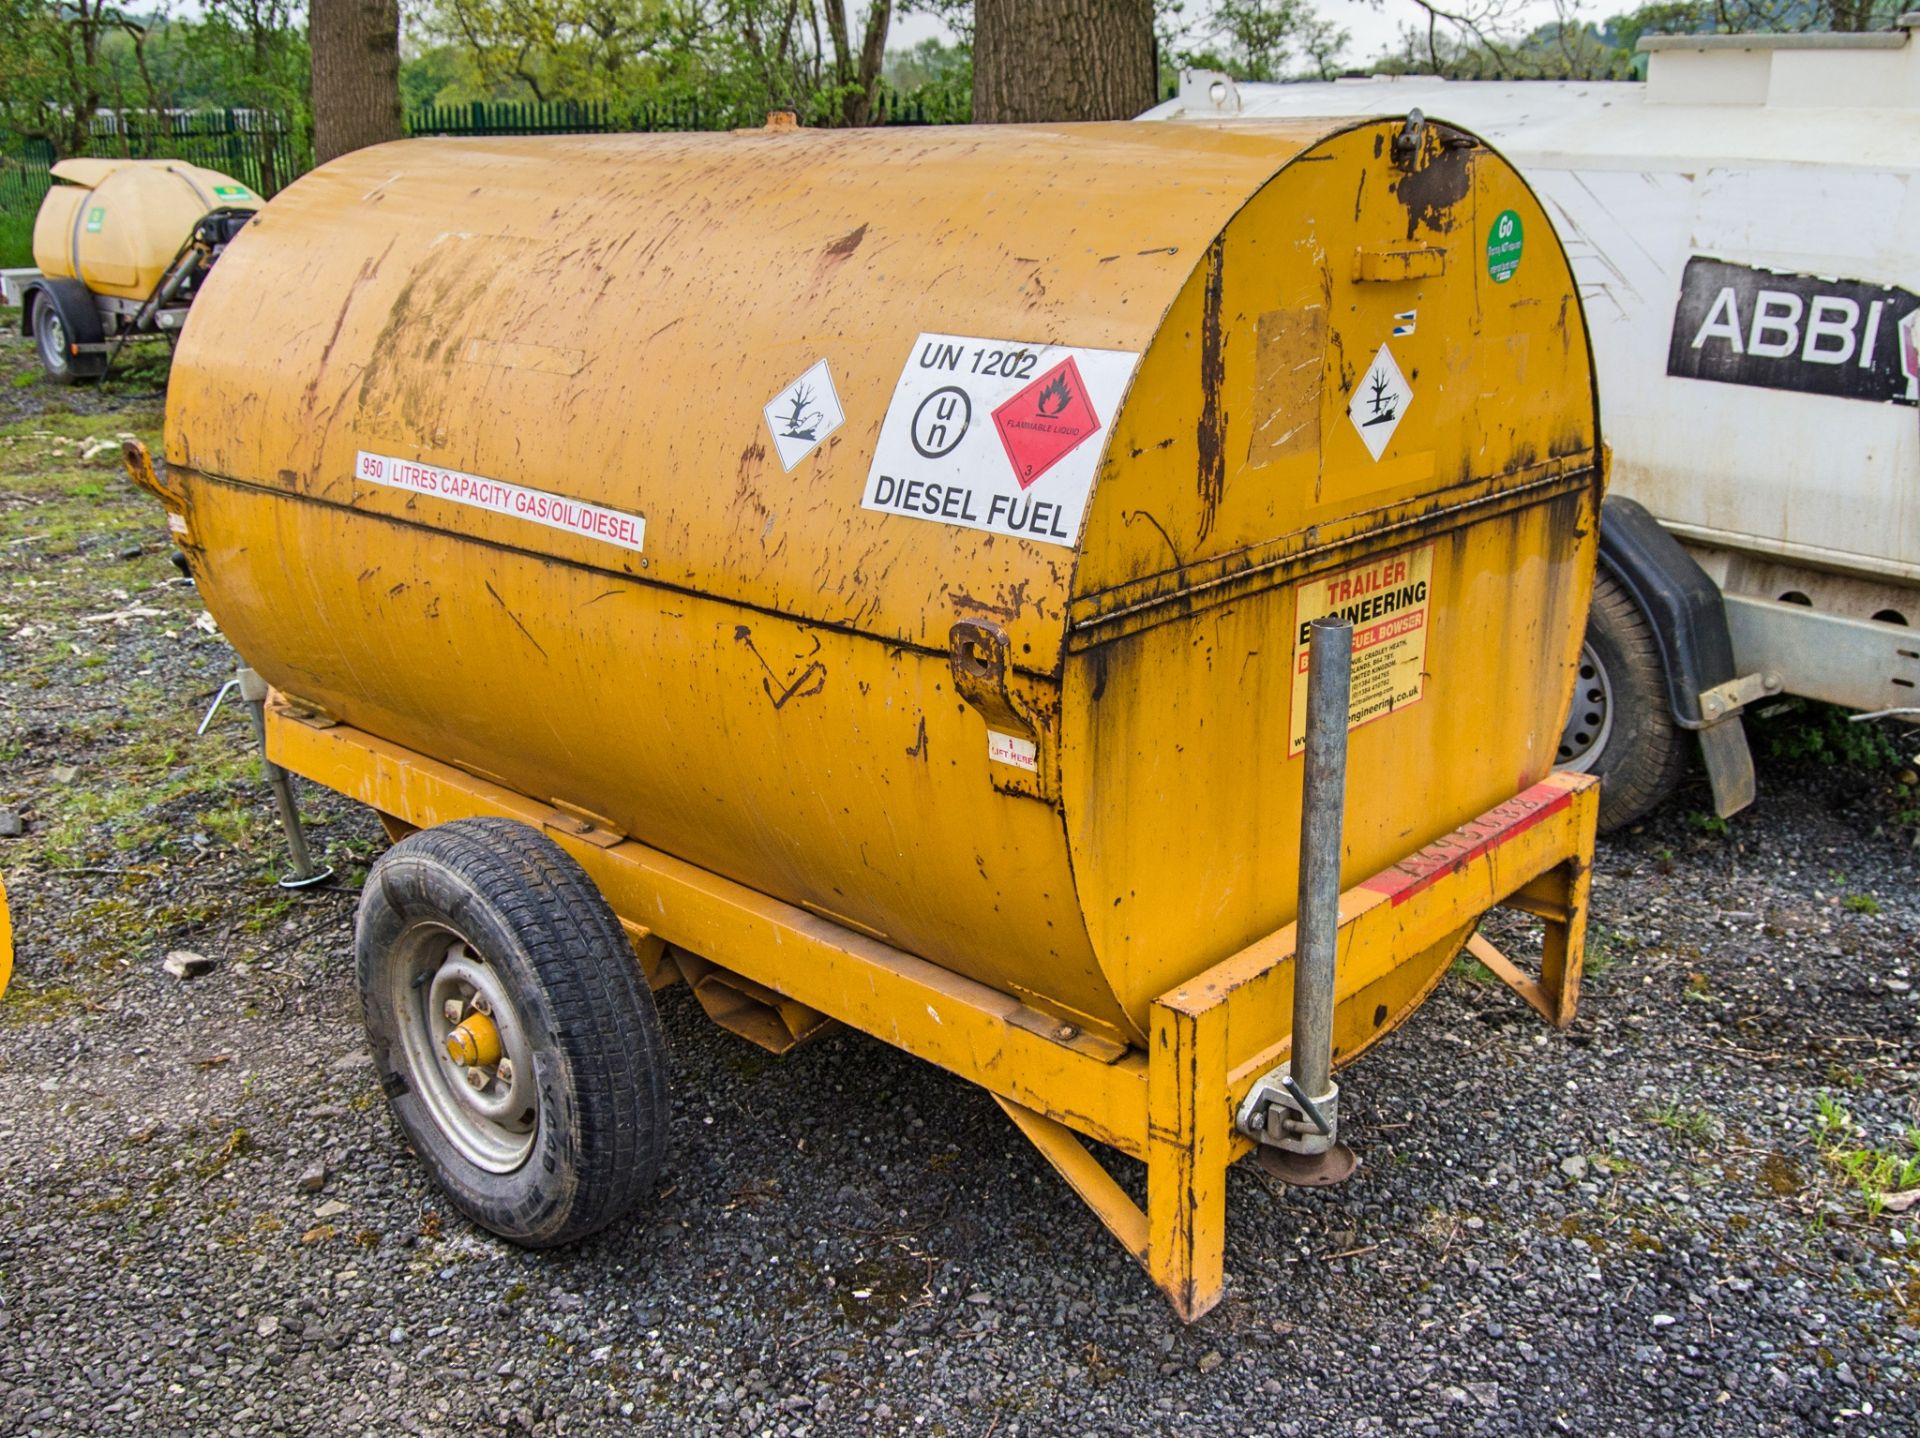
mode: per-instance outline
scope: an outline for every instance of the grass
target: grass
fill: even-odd
[[[31,212],[18,213],[0,210],[0,268],[25,268],[33,265],[31,238],[35,215]]]
[[[1644,1116],[1649,1123],[1666,1130],[1694,1146],[1702,1146],[1715,1140],[1719,1135],[1719,1127],[1716,1120],[1703,1109],[1686,1107],[1672,1101],[1652,1106],[1646,1110]]]
[[[1788,700],[1764,716],[1747,721],[1760,753],[1775,759],[1876,770],[1901,767],[1905,758],[1890,726],[1851,723],[1849,710],[1812,701]]]
[[[1920,1127],[1908,1127],[1897,1142],[1883,1147],[1861,1143],[1864,1133],[1847,1108],[1830,1094],[1822,1093],[1816,1099],[1814,1142],[1828,1171],[1858,1194],[1869,1218],[1879,1216],[1889,1195],[1920,1187]]]

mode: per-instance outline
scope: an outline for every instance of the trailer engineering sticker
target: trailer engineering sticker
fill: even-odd
[[[357,455],[355,479],[466,505],[611,543],[636,552],[641,552],[645,526],[644,517],[521,486],[415,461],[361,451]]]
[[[1920,296],[1899,287],[1765,269],[1694,255],[1687,261],[1675,310],[1666,371],[1669,376],[1905,405],[1920,404]]]
[[[1130,352],[923,333],[915,341],[888,405],[862,499],[862,508],[1068,547],[1074,545],[1106,437],[1139,357]]]
[[[782,390],[764,408],[765,421],[785,470],[789,472],[844,423],[844,412],[837,395],[827,361],[823,357]]]
[[[1311,620],[1328,616],[1344,617],[1353,627],[1349,729],[1420,701],[1424,693],[1428,633],[1431,619],[1430,588],[1434,544],[1376,559],[1352,568],[1303,580],[1296,588],[1296,635],[1290,716],[1289,756],[1304,750]]]

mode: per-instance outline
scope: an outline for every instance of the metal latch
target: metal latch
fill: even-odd
[[[1412,108],[1408,113],[1402,127],[1394,136],[1391,147],[1393,159],[1403,165],[1409,163],[1419,154],[1424,137],[1427,122],[1423,112],[1417,108]]]
[[[1725,718],[1761,698],[1779,692],[1784,683],[1778,674],[1757,672],[1733,679],[1703,691],[1699,698],[1703,718],[1709,725]]]

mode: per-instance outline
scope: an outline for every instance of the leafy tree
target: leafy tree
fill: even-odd
[[[156,97],[147,48],[158,20],[139,18],[104,0],[0,0],[0,54],[7,58],[0,70],[0,123],[14,135],[47,139],[61,156],[82,153],[89,147],[96,116],[109,109],[151,108]]]
[[[1254,81],[1277,81],[1288,77],[1290,63],[1296,56],[1306,59],[1308,71],[1321,80],[1336,74],[1336,57],[1349,38],[1348,32],[1320,16],[1311,0],[1217,0],[1211,15],[1210,40],[1223,47],[1224,65],[1217,66],[1239,79]]]
[[[1631,74],[1632,58],[1639,40],[1647,34],[1822,31],[1884,28],[1907,6],[1907,0],[1658,0],[1596,26],[1584,17],[1579,0],[1556,0],[1556,19],[1524,32],[1514,27],[1525,0],[1412,0],[1422,19],[1402,32],[1402,52],[1377,68],[1384,71],[1437,73],[1457,78],[1622,78]]]

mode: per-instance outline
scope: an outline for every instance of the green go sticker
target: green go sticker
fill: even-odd
[[[1513,276],[1520,264],[1523,252],[1524,236],[1521,218],[1516,211],[1509,209],[1501,212],[1490,229],[1486,244],[1486,262],[1489,275],[1495,283],[1505,283]]]
[[[235,185],[214,186],[214,192],[217,197],[223,199],[241,199],[250,198],[250,193],[246,187]]]
[[[103,227],[105,213],[103,207],[93,207],[88,212],[85,224],[86,231],[90,233],[100,232]]]

